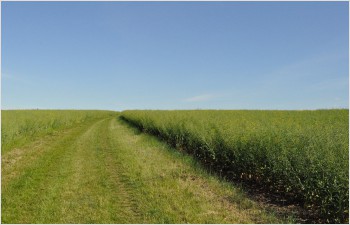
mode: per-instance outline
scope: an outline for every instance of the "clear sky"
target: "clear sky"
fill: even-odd
[[[64,109],[109,109],[113,110],[136,109],[306,109],[331,108],[349,108],[349,2],[2,2],[2,109],[33,108]]]

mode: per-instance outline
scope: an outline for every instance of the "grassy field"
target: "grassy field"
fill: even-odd
[[[1,110],[1,146],[2,153],[4,153],[15,146],[19,146],[29,142],[48,134],[53,135],[56,131],[72,127],[85,122],[99,118],[102,118],[108,115],[115,115],[115,112],[108,111],[66,110]]]
[[[238,180],[263,187],[268,191],[273,192],[286,197],[290,200],[297,201],[305,208],[316,212],[324,221],[333,223],[348,222],[349,210],[349,119],[349,110],[286,111],[203,110],[191,111],[122,111],[122,118],[141,130],[157,136],[165,140],[173,146],[192,154],[208,168],[234,180]]]
[[[293,218],[281,218],[248,198],[242,190],[207,173],[191,156],[180,153],[151,135],[141,133],[118,118],[119,114],[114,112],[93,111],[2,111],[2,122],[3,142],[1,165],[2,174],[1,181],[2,193],[1,223],[281,223],[294,222]]]

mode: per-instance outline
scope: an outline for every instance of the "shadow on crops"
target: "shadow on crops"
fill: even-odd
[[[303,207],[303,203],[292,195],[288,195],[282,192],[278,193],[278,190],[272,191],[270,187],[263,186],[253,180],[236,179],[238,177],[221,171],[217,171],[211,166],[206,165],[202,161],[197,159],[193,154],[191,154],[183,147],[170,143],[159,134],[149,132],[142,129],[135,123],[119,115],[118,119],[121,123],[131,129],[135,135],[138,135],[146,133],[158,139],[159,141],[167,143],[171,148],[173,150],[187,155],[191,155],[191,157],[196,158],[195,163],[210,174],[215,176],[222,180],[227,181],[244,191],[245,194],[251,199],[255,201],[266,210],[287,221],[292,218],[293,223],[327,223],[327,221],[319,216],[318,212],[314,210],[308,210]]]

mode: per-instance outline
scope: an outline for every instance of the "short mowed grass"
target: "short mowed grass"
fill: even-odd
[[[123,111],[121,117],[126,121],[143,131],[156,135],[173,146],[186,151],[194,156],[209,169],[234,180],[238,180],[263,187],[266,191],[273,192],[297,202],[306,209],[314,211],[323,221],[333,223],[348,222],[349,210],[349,119],[349,110],[341,110],[287,111],[251,110],[176,110],[172,111],[150,110],[135,110],[131,111]]]

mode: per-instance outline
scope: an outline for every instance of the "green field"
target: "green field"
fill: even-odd
[[[293,201],[297,201],[306,209],[311,209],[328,222],[334,223],[347,221],[349,214],[349,151],[349,110],[286,111],[203,110],[191,111],[178,111],[122,111],[122,117],[127,121],[142,130],[155,135],[165,140],[170,144],[193,155],[198,159],[208,168],[235,180],[239,180],[261,186],[268,191],[280,194]]]
[[[200,167],[192,157],[182,154],[150,135],[141,133],[119,119],[119,112],[99,111],[2,111],[2,134],[7,134],[2,141],[1,216],[2,223],[285,223],[295,221],[291,215],[279,215],[275,212],[253,201],[239,188],[208,173]]]
[[[105,117],[109,115],[115,115],[115,112],[108,111],[66,110],[2,110],[1,121],[1,143],[2,145],[1,150],[3,154],[7,151],[15,146],[21,146],[21,145],[34,140],[48,134],[53,135],[55,131],[65,129],[96,119]]]

